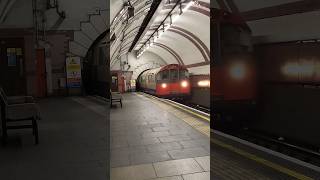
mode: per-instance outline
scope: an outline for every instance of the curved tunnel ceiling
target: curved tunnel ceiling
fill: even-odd
[[[320,14],[320,2],[316,0],[267,0],[269,1],[261,0],[235,0],[231,1],[227,0],[219,0],[212,4],[213,10],[222,10],[234,13],[240,15],[241,19],[245,20],[252,33],[252,37],[253,43],[258,44],[283,42],[316,39],[320,39],[320,21],[318,21]]]
[[[154,16],[137,43],[135,44],[132,52],[128,52],[137,34],[144,19],[149,12],[152,1],[142,0],[134,0],[130,2],[135,9],[135,16],[130,18],[126,24],[127,9],[123,7],[123,3],[128,1],[111,0],[111,34],[115,34],[117,38],[111,45],[111,69],[121,69],[121,64],[123,61],[128,63],[130,68],[124,70],[133,71],[136,75],[148,68],[157,67],[166,64],[176,63],[187,66],[192,73],[201,74],[209,74],[210,54],[210,5],[209,0],[165,0],[161,2]],[[170,21],[169,13],[171,14],[172,21]],[[139,56],[141,51],[145,52]],[[159,38],[154,38],[159,34]]]

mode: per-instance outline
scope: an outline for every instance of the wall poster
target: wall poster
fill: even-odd
[[[7,54],[8,66],[16,66],[17,64],[17,60],[16,49],[14,48],[7,48]]]
[[[67,87],[70,88],[80,88],[81,86],[81,64],[80,57],[67,57],[66,61],[66,65],[67,81]]]

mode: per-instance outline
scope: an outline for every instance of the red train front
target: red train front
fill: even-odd
[[[139,76],[138,81],[141,90],[161,97],[182,97],[190,95],[190,87],[189,74],[187,69],[183,66],[176,64],[171,64],[159,68],[147,70],[145,71]]]

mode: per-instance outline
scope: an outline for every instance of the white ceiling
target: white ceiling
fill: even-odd
[[[134,61],[142,63],[157,64],[162,64],[179,63],[191,67],[208,66],[210,54],[209,50],[210,48],[210,8],[209,10],[210,4],[209,0],[196,1],[199,3],[192,4],[185,12],[180,15],[176,15],[180,12],[178,5],[172,12],[173,18],[177,17],[168,30],[167,30],[147,49],[145,53],[138,58],[136,58],[136,51],[140,49],[150,37],[155,31],[160,24],[175,5],[176,1],[172,1],[169,5],[166,0],[162,1],[157,10],[149,25],[130,54],[130,70],[137,72]],[[150,5],[144,5],[148,1],[142,0],[134,0],[130,3],[134,4],[135,10],[135,21],[129,21],[127,28],[123,31],[125,25],[121,28],[119,25],[113,29],[115,23],[111,25],[111,31],[117,35],[117,40],[112,44],[111,51],[111,67],[115,69],[119,68],[120,60],[127,59],[120,56],[127,56],[129,47],[130,47],[144,19]],[[113,22],[117,14],[121,11],[123,1],[111,0],[111,22]],[[193,73],[205,74],[209,74],[209,68],[194,68],[200,71],[204,70],[207,72],[195,72]],[[184,8],[191,0],[182,0],[182,7]],[[165,28],[169,23],[169,19],[167,19]],[[124,33],[124,41],[121,41]],[[150,43],[154,41],[152,37]],[[148,57],[144,56],[148,53]],[[162,63],[158,63],[161,59]],[[144,8],[140,10],[141,6]],[[119,16],[115,19],[118,20]],[[147,65],[145,68],[149,68]]]

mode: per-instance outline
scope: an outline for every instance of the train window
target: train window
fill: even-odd
[[[148,77],[149,82],[154,82],[154,74],[150,74]]]
[[[180,70],[180,71],[179,75],[180,79],[187,78],[189,77],[189,74],[187,70]]]
[[[178,71],[176,70],[170,70],[170,79],[173,80],[177,80],[179,76]]]
[[[157,74],[156,77],[157,81],[160,81],[161,79],[161,75],[162,73],[161,72]]]
[[[169,79],[169,71],[167,70],[163,71],[162,72],[162,80],[166,80]]]

